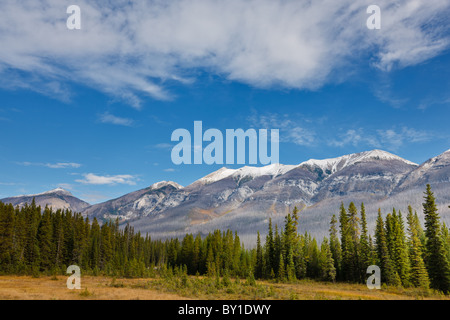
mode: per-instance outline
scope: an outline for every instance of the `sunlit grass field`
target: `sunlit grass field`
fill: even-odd
[[[370,290],[363,284],[331,283],[303,280],[292,283],[281,283],[261,281],[251,282],[244,280],[189,276],[165,278],[125,279],[100,276],[83,276],[81,282],[81,290],[69,290],[66,285],[67,277],[61,276],[43,276],[36,278],[25,276],[0,276],[0,299],[5,300],[170,300],[187,299],[240,300],[369,300],[450,299],[449,297],[435,292],[409,288],[384,287],[379,290]]]

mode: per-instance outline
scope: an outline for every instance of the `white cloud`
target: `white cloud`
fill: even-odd
[[[11,186],[22,185],[22,183],[6,182],[0,182],[0,185],[7,186]]]
[[[150,96],[156,99],[169,99],[173,97],[167,90],[166,82],[190,83],[194,80],[192,70],[198,68],[241,82],[260,87],[278,86],[290,88],[315,89],[332,80],[332,74],[348,74],[340,69],[350,66],[354,60],[369,55],[373,58],[367,64],[386,71],[416,64],[438,55],[449,47],[448,18],[450,3],[446,0],[402,0],[396,1],[378,0],[382,16],[381,30],[368,30],[366,26],[366,3],[350,0],[291,1],[257,0],[172,0],[99,2],[84,0],[76,1],[81,8],[82,30],[67,30],[65,9],[59,0],[0,1],[0,80],[0,86],[28,88],[49,95],[54,93],[62,99],[71,99],[66,83],[75,81],[123,99],[136,108],[141,107],[142,96]]]
[[[407,127],[404,126],[400,128],[394,128],[381,130],[380,129],[370,133],[364,132],[363,128],[355,129],[351,129],[342,134],[338,135],[338,139],[332,139],[327,142],[328,146],[341,147],[351,145],[356,147],[357,146],[366,145],[370,147],[393,150],[397,150],[406,144],[428,142],[434,137],[434,134],[430,132]]]
[[[57,185],[59,186],[58,187],[68,190],[73,190],[73,185],[66,183],[61,183]]]
[[[267,129],[269,130],[276,129],[280,130],[279,142],[288,142],[303,146],[312,146],[316,140],[316,135],[313,129],[307,127],[310,119],[303,118],[299,115],[277,114],[272,113],[260,114],[254,113],[248,120],[255,129]],[[299,118],[301,120],[292,120],[295,118]]]
[[[328,145],[338,147],[342,147],[347,145],[351,145],[355,146],[359,144],[363,138],[361,137],[362,131],[362,129],[354,130],[355,129],[351,129],[339,136],[339,139],[333,139],[329,141],[328,140]]]
[[[100,115],[100,121],[103,123],[107,123],[117,125],[128,126],[132,126],[134,122],[132,119],[125,118],[119,117],[113,115],[108,113],[103,113],[105,114]]]
[[[402,127],[401,129],[397,130],[392,129],[384,130],[377,130],[381,143],[389,146],[394,150],[395,150],[402,146],[406,143],[415,143],[426,142],[432,139],[434,135],[429,132],[406,127]]]
[[[83,174],[84,179],[79,179],[74,181],[84,184],[95,185],[111,185],[122,184],[135,185],[136,183],[137,177],[132,175],[125,175],[101,176],[91,173],[86,173],[88,174]]]
[[[81,166],[81,164],[68,162],[52,163],[47,163],[29,162],[19,162],[18,164],[26,166],[39,166],[46,167],[54,169],[76,168],[82,167]]]
[[[166,168],[168,169],[164,169],[163,171],[168,172],[175,172],[175,169],[171,168]]]
[[[160,143],[153,146],[156,148],[161,149],[172,149],[174,145],[167,143]]]

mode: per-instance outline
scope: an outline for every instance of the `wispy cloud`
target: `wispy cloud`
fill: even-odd
[[[81,166],[81,164],[68,162],[52,163],[48,163],[30,162],[18,162],[17,164],[25,166],[38,166],[56,169],[76,168],[82,167]]]
[[[303,118],[299,115],[295,116],[286,114],[276,114],[272,113],[258,114],[255,112],[248,120],[251,125],[258,129],[279,129],[280,133],[279,142],[288,142],[303,146],[311,146],[316,140],[316,135],[313,129],[309,127],[308,120]],[[298,118],[298,120],[293,120],[293,118]]]
[[[382,30],[368,30],[365,24],[367,3],[350,0],[294,1],[252,0],[230,0],[207,1],[200,0],[99,2],[84,0],[76,1],[82,11],[82,30],[67,30],[65,23],[66,14],[58,0],[0,1],[0,42],[2,46],[0,59],[0,86],[10,88],[26,88],[49,95],[55,94],[63,99],[71,99],[67,83],[78,82],[124,100],[136,108],[141,107],[143,98],[149,96],[158,99],[172,99],[172,94],[167,90],[172,82],[187,84],[193,80],[193,70],[199,68],[233,80],[259,87],[275,86],[288,88],[313,89],[333,81],[333,75],[362,55],[369,55],[373,58],[366,63],[385,72],[420,63],[438,55],[449,47],[448,17],[450,4],[447,0],[401,0],[397,1],[381,0],[377,2],[382,11]]]
[[[69,190],[73,190],[73,185],[68,183],[59,183],[57,186],[64,189]]]
[[[7,186],[12,186],[23,185],[23,183],[7,182],[0,182],[0,185]]]
[[[173,145],[169,143],[161,143],[154,145],[155,148],[162,149],[169,149],[173,148],[174,145]]]
[[[165,172],[175,172],[176,170],[172,168],[168,168],[163,170]]]
[[[83,174],[84,179],[78,179],[74,181],[84,184],[93,185],[113,185],[120,184],[135,185],[138,178],[133,175],[110,175],[102,176],[91,173],[86,173],[88,174]]]
[[[339,135],[337,139],[332,139],[327,142],[328,146],[343,147],[350,145],[355,146],[360,146],[365,145],[371,147],[387,149],[396,151],[401,147],[407,144],[427,142],[434,138],[434,134],[430,132],[402,126],[401,128],[379,129],[374,132],[368,132],[362,128],[354,129],[350,129]]]
[[[111,124],[125,126],[133,126],[134,122],[132,119],[120,117],[113,115],[109,113],[103,113],[105,114],[101,114],[99,118],[102,123],[106,123]]]

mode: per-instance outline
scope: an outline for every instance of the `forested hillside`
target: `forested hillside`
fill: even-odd
[[[369,265],[378,265],[381,269],[382,282],[393,286],[432,288],[448,293],[450,289],[450,233],[446,225],[440,223],[433,193],[428,184],[423,205],[425,220],[425,229],[421,227],[417,214],[409,207],[406,214],[394,209],[385,215],[379,210],[375,231],[368,232],[364,203],[358,209],[352,201],[347,209],[341,204],[339,211],[331,217],[328,237],[318,240],[307,233],[301,234],[297,232],[301,217],[297,208],[287,215],[283,226],[273,225],[270,219],[266,238],[262,240],[258,232],[256,248],[244,249],[237,232],[216,230],[205,237],[189,234],[182,239],[152,240],[151,235],[143,235],[128,226],[120,230],[117,220],[100,225],[95,218],[91,221],[80,214],[65,210],[53,211],[47,207],[43,210],[33,202],[20,208],[0,202],[0,274],[64,274],[68,265],[79,265],[83,274],[135,277],[153,277],[156,271],[171,272],[175,269],[191,275],[205,275],[217,277],[240,277],[294,282],[298,279],[308,278],[326,281],[339,281],[364,283],[367,278],[366,270]]]

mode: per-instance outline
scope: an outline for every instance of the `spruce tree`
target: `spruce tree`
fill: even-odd
[[[397,273],[394,269],[390,258],[389,253],[387,246],[386,236],[386,232],[381,214],[381,210],[379,208],[378,215],[376,225],[376,230],[375,234],[376,240],[376,248],[378,259],[378,265],[380,268],[382,281],[386,282],[387,284],[397,286],[401,284],[401,281]]]
[[[429,286],[429,279],[427,271],[422,256],[422,245],[418,235],[419,221],[415,219],[415,217],[412,212],[412,208],[410,205],[408,208],[407,223],[408,221],[409,246],[410,248],[409,252],[411,264],[410,281],[413,286],[417,287],[428,288]]]
[[[410,270],[408,250],[405,238],[404,230],[404,226],[402,216],[400,210],[398,214],[394,211],[392,217],[392,239],[393,241],[392,246],[393,246],[392,250],[393,254],[392,259],[394,267],[398,274],[402,282],[403,286],[409,286],[409,268]]]
[[[52,265],[54,264],[54,249],[53,232],[53,228],[51,214],[51,210],[47,207],[46,207],[43,214],[39,225],[38,232],[38,237],[40,253],[41,263],[41,268],[44,270],[50,270]]]
[[[282,253],[280,253],[279,259],[279,263],[277,276],[277,280],[281,282],[283,282],[286,280],[285,271],[286,271],[285,269],[284,258]]]
[[[260,234],[258,230],[257,235],[257,239],[256,258],[255,270],[254,274],[257,279],[261,279],[263,276],[264,263],[263,262],[263,254],[261,245]]]
[[[365,279],[367,267],[371,265],[371,251],[368,234],[366,216],[364,204],[363,202],[361,205],[361,225],[360,248],[360,279]]]
[[[447,261],[445,249],[441,234],[440,220],[437,208],[435,202],[435,198],[430,186],[428,183],[427,185],[424,197],[423,209],[425,220],[426,249],[425,261],[430,280],[430,286],[435,289],[439,290],[446,293],[450,292],[450,271],[449,262]]]
[[[341,247],[338,236],[337,224],[337,220],[335,215],[333,214],[330,224],[330,230],[329,228],[330,238],[330,248],[332,256],[334,262],[334,266],[336,271],[336,278],[340,279],[341,269],[341,264],[342,254]]]
[[[274,273],[276,269],[275,264],[275,257],[274,238],[271,218],[269,218],[269,220],[268,233],[266,237],[265,248],[265,254],[266,258],[265,271],[266,277],[272,278],[270,277],[271,273]]]
[[[352,249],[350,229],[347,213],[343,203],[341,202],[339,219],[340,225],[341,241],[342,257],[341,272],[342,280],[347,280],[345,281],[351,280],[352,260]]]
[[[4,271],[9,272],[12,267],[14,260],[14,245],[13,241],[14,237],[14,209],[11,204],[7,205],[0,203],[0,271]]]
[[[325,237],[321,245],[319,262],[321,278],[322,279],[326,281],[330,281],[334,282],[336,278],[336,270],[334,261],[327,238]]]

